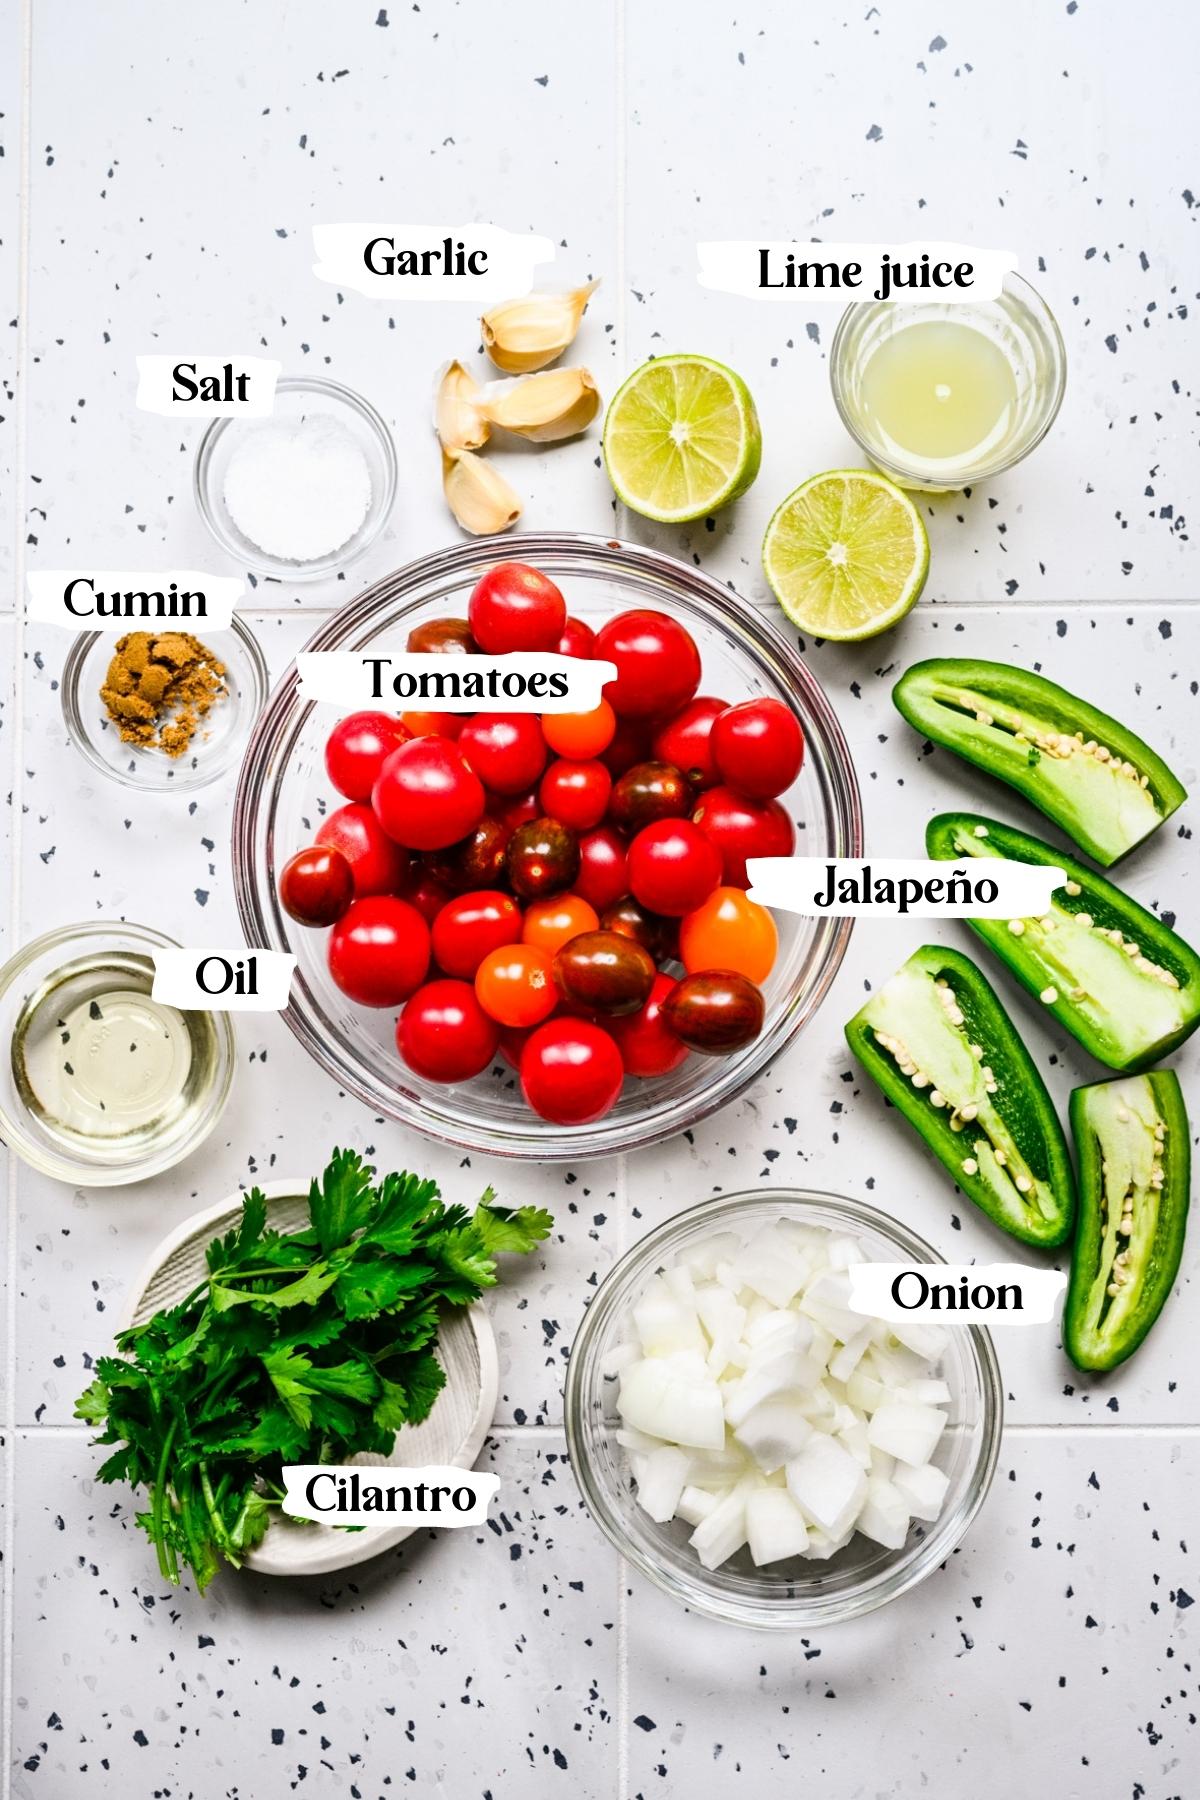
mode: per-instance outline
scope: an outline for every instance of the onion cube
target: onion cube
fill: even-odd
[[[893,1477],[894,1484],[913,1517],[925,1521],[935,1520],[940,1514],[949,1483],[949,1477],[933,1464],[912,1468],[901,1463],[896,1465]]]
[[[744,1284],[779,1308],[787,1308],[799,1291],[809,1271],[809,1261],[795,1246],[791,1245],[773,1224],[760,1229],[734,1259],[734,1267]]]
[[[868,1439],[871,1444],[913,1467],[927,1463],[946,1423],[946,1415],[937,1409],[890,1398],[877,1409],[868,1428]]]
[[[747,1541],[746,1518],[747,1489],[742,1483],[719,1501],[688,1539],[703,1566],[711,1571],[727,1560]]]
[[[755,1407],[784,1393],[801,1392],[810,1387],[817,1373],[808,1356],[796,1353],[785,1353],[751,1365],[745,1374],[727,1389],[724,1401],[725,1415],[729,1423],[736,1429]]]
[[[752,1409],[735,1431],[735,1437],[766,1475],[772,1474],[797,1455],[812,1434],[812,1427],[795,1401],[782,1398],[763,1401]]]
[[[827,1434],[814,1433],[802,1450],[787,1466],[788,1491],[805,1516],[831,1537],[838,1537],[853,1524],[866,1493],[867,1474],[849,1451]]]
[[[677,1350],[707,1350],[694,1306],[682,1304],[660,1276],[653,1276],[632,1308],[633,1323],[646,1356],[664,1355]]]
[[[757,1566],[763,1566],[805,1553],[809,1532],[806,1521],[786,1489],[764,1487],[748,1495],[745,1508],[747,1533],[752,1559]]]
[[[899,1549],[904,1545],[908,1532],[910,1516],[906,1502],[897,1488],[891,1481],[872,1475],[868,1480],[866,1498],[857,1519],[857,1530],[887,1549]]]
[[[712,1379],[698,1380],[679,1373],[661,1360],[648,1359],[628,1367],[622,1374],[617,1408],[625,1423],[670,1443],[716,1450],[724,1446],[724,1420],[720,1389]]]
[[[665,1444],[646,1456],[638,1480],[638,1501],[652,1520],[662,1523],[670,1520],[675,1514],[690,1471],[690,1458],[684,1450]]]

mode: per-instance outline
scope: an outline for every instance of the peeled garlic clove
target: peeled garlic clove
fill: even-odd
[[[520,374],[542,369],[565,351],[573,341],[590,297],[599,283],[594,281],[570,292],[533,294],[501,303],[482,316],[481,323],[484,345],[493,362],[508,373]]]
[[[446,500],[458,524],[468,533],[481,536],[499,533],[511,527],[521,515],[522,503],[512,488],[483,458],[468,451],[450,454],[443,449],[443,483]]]
[[[460,361],[454,360],[445,365],[438,378],[435,393],[435,428],[444,449],[451,452],[477,449],[486,442],[490,434],[490,426],[479,405],[480,388]]]
[[[590,373],[585,369],[575,368],[548,371],[487,384],[480,392],[479,403],[488,422],[534,442],[545,443],[566,439],[585,430],[600,409],[600,396]]]

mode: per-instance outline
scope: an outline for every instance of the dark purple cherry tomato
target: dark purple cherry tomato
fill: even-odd
[[[717,970],[689,975],[680,980],[663,1001],[663,1019],[668,1028],[687,1046],[704,1054],[721,1055],[741,1048],[759,1036],[765,1015],[762,991],[746,977],[734,972]]]
[[[697,695],[655,732],[652,748],[654,757],[680,768],[697,790],[713,786],[722,779],[713,754],[711,734],[716,718],[729,709],[727,701],[709,696]]]
[[[461,891],[495,887],[505,876],[507,847],[512,835],[511,827],[496,819],[485,816],[462,844],[452,847],[445,855],[452,889]]]
[[[420,986],[403,1008],[396,1027],[396,1044],[405,1063],[416,1073],[434,1082],[451,1083],[470,1079],[487,1068],[499,1050],[499,1029],[480,1006],[472,984],[464,980],[438,979]]]
[[[279,891],[281,904],[290,917],[302,925],[313,927],[326,927],[333,924],[345,912],[354,895],[354,880],[350,863],[340,850],[332,846],[316,845],[300,851],[287,862],[280,876]]]
[[[668,1073],[685,1061],[689,1053],[688,1046],[666,1026],[663,1017],[663,1004],[678,984],[671,976],[659,972],[655,978],[648,999],[639,1011],[612,1021],[611,1030],[620,1050],[627,1074],[639,1077],[654,1077]]]
[[[677,936],[677,922],[651,913],[629,894],[606,909],[601,916],[600,923],[603,929],[626,937],[638,944],[654,958],[662,957],[673,945]]]
[[[610,808],[613,820],[624,829],[635,832],[658,819],[684,816],[694,803],[693,789],[679,769],[665,762],[648,761],[634,765],[619,778],[613,787]]]
[[[479,647],[474,638],[467,620],[460,618],[448,617],[427,621],[413,628],[409,634],[406,646],[408,653],[453,654],[478,654]]]
[[[559,892],[571,886],[580,870],[580,845],[576,833],[554,820],[544,817],[517,828],[509,842],[506,859],[507,874],[514,891],[524,899],[535,899]]]
[[[645,1004],[653,985],[656,971],[653,959],[638,943],[615,932],[600,930],[580,934],[563,945],[555,954],[553,966],[554,979],[565,999],[586,1010],[612,1017],[634,1012]]]
[[[350,801],[368,802],[381,767],[389,755],[412,735],[401,719],[379,711],[359,711],[341,720],[330,731],[325,748],[326,771],[334,787]]]

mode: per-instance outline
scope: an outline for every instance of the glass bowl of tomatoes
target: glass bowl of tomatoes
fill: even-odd
[[[495,655],[547,647],[550,617],[559,654],[610,659],[619,670],[599,706],[583,713],[423,713],[389,702],[347,717],[302,696],[295,666],[283,676],[258,721],[244,759],[234,808],[233,869],[246,941],[297,956],[287,1023],[318,1064],[373,1111],[465,1149],[532,1160],[574,1160],[642,1148],[686,1130],[742,1093],[803,1028],[824,999],[847,947],[850,920],[768,914],[745,896],[747,857],[793,853],[829,860],[862,854],[861,806],[853,763],[833,709],[795,648],[755,609],[699,570],[645,548],[574,534],[525,534],[513,546],[483,539],[420,559],[374,585],[320,626],[307,651]]]

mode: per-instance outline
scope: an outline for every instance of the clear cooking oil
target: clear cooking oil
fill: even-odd
[[[154,968],[150,958],[116,950],[71,961],[55,971],[26,999],[15,1024],[11,1051],[14,1082],[25,1107],[47,1136],[82,1159],[145,1152],[157,1139],[177,1137],[205,1102],[218,1060],[218,1037],[212,1013],[184,1011],[152,999]]]

